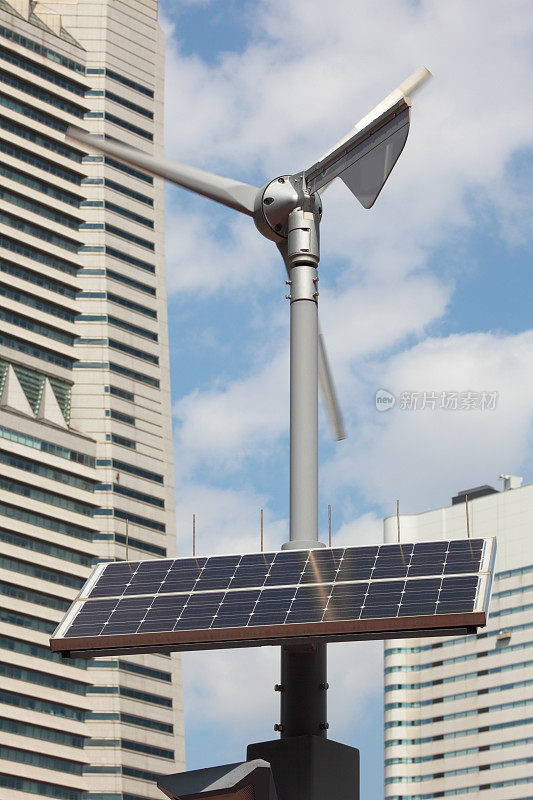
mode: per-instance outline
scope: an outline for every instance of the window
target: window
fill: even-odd
[[[106,269],[107,277],[138,290],[154,296],[156,295],[156,289],[148,285],[138,281],[130,277],[125,276],[111,269]]]
[[[15,53],[5,49],[0,46],[0,59],[17,67],[52,83],[60,88],[84,98],[86,88],[84,84],[71,80],[45,67],[40,66],[35,62]]]
[[[34,320],[17,313],[11,312],[0,308],[0,320],[22,328],[35,334],[38,334],[73,347],[74,340],[73,336],[58,329]],[[3,291],[0,284],[0,296],[9,297],[12,299],[19,299],[16,297],[10,297],[17,292]],[[30,298],[27,294],[25,297]],[[37,306],[36,302],[33,307]]]
[[[81,527],[72,523],[66,523],[55,518],[29,511],[25,509],[2,502],[0,502],[0,514],[10,518],[15,519],[50,530],[56,531],[61,533],[88,541],[92,541],[93,535],[93,531]]]
[[[49,363],[55,364],[69,370],[73,368],[73,359],[69,359],[60,355],[55,352],[39,346],[30,344],[25,341],[9,335],[0,333],[0,344],[13,349],[16,351],[25,353],[37,358],[39,358]]]
[[[57,626],[56,623],[36,617],[0,607],[0,621],[19,627],[24,627],[32,630],[36,630],[51,635]]]
[[[57,256],[50,256],[47,252],[26,244],[22,244],[16,239],[0,234],[0,246],[5,248],[26,258],[34,260],[40,263],[72,275],[77,275],[77,265]]]
[[[94,457],[87,455],[39,438],[0,425],[0,437],[8,440],[13,441],[62,458],[91,467],[95,467],[95,461]]]
[[[0,272],[7,274],[54,292],[73,299],[75,298],[75,292],[74,288],[62,283],[58,282],[53,279],[18,265],[10,261],[0,258]],[[49,303],[50,307],[61,308],[58,306],[54,306]],[[74,314],[72,314],[72,322],[74,318]],[[66,311],[65,309],[65,313],[72,313]]]
[[[105,185],[113,190],[130,197],[140,202],[153,207],[154,203],[152,199],[142,194],[106,178],[105,181]]]
[[[124,520],[129,520],[131,523],[153,529],[163,533],[167,530],[165,524],[157,522],[151,519],[145,518],[141,516],[120,510],[121,509],[114,509],[114,516]]]
[[[71,310],[43,300],[41,298],[11,287],[5,284],[0,283],[0,296],[6,297],[10,299],[67,321],[74,322],[75,316]],[[64,341],[68,344],[72,344],[72,336],[64,334],[67,337],[58,341]],[[0,259],[0,271],[3,263]],[[46,282],[43,279],[42,283]],[[20,270],[15,271],[20,272]]]
[[[63,133],[65,133],[67,127],[66,123],[62,120],[52,116],[25,103],[0,92],[0,105],[15,111],[18,113]]]
[[[126,671],[136,674],[170,683],[172,679],[171,673],[164,671],[158,670],[134,663],[119,659],[118,664],[119,668]]]
[[[50,60],[76,72],[81,75],[85,75],[85,69],[83,65],[72,60],[38,43],[0,25],[0,35],[9,40],[21,46],[25,47],[38,54]]]
[[[123,413],[115,409],[106,410],[106,416],[110,416],[112,418],[125,424],[135,426],[135,417]]]
[[[83,709],[65,705],[40,698],[35,698],[22,694],[6,691],[0,688],[0,702],[20,708],[61,717],[67,719],[71,719],[83,722],[85,715]]]
[[[153,185],[153,177],[137,169],[123,163],[114,160],[106,156],[103,159],[104,163],[109,166],[120,171],[147,183]]]
[[[68,204],[77,208],[80,204],[80,199],[78,196],[40,180],[21,171],[4,164],[0,164],[0,175],[8,178],[30,188],[45,194],[55,200],[59,200],[64,203]],[[0,150],[6,149],[2,143],[0,143]]]
[[[106,246],[105,252],[109,255],[151,273],[155,273],[155,266],[114,248]]]
[[[159,474],[127,463],[113,458],[112,463],[113,468],[119,471],[125,472],[149,480],[154,481],[163,485],[163,476]]]
[[[127,368],[115,363],[110,362],[109,366],[110,370],[117,373],[146,384],[156,388],[160,388],[160,382],[159,380],[140,372]],[[0,335],[0,344],[3,338]]]
[[[85,580],[72,575],[54,569],[42,567],[36,563],[27,562],[16,558],[0,555],[0,564],[2,568],[10,570],[42,580],[79,590],[84,585]]]
[[[94,508],[86,503],[47,490],[41,489],[36,485],[31,485],[0,475],[0,488],[5,491],[9,491],[14,493],[40,502],[47,503],[87,516],[93,516]]]
[[[135,537],[128,536],[128,543],[129,547],[155,555],[166,558],[167,552],[166,548],[158,546],[154,544],[146,542]],[[113,539],[120,544],[126,545],[126,535],[115,533]]]
[[[64,180],[80,186],[83,177],[81,174],[67,168],[5,140],[0,140],[0,151],[23,162]],[[77,206],[81,198],[77,197]]]
[[[105,69],[105,74],[114,80],[151,98],[154,98],[154,92],[141,84],[129,78],[109,69]],[[87,69],[87,73],[91,72]]]
[[[83,793],[79,790],[26,778],[22,778],[2,773],[0,776],[0,786],[16,791],[48,797],[57,800],[83,800]]]
[[[130,392],[115,386],[111,385],[111,386],[105,388],[105,390],[116,396],[128,401],[134,402],[135,396],[134,394]]]
[[[117,340],[109,339],[108,342],[110,347],[137,358],[142,359],[156,365],[159,365],[159,358],[152,354],[126,344]]]
[[[23,534],[13,532],[0,528],[0,541],[35,552],[41,553],[56,558],[79,564],[88,567],[92,565],[92,556],[86,554],[75,550],[57,545]],[[52,624],[51,634],[56,627]]]
[[[113,483],[113,489],[114,493],[129,497],[136,500],[156,506],[163,509],[165,506],[164,500],[160,498],[125,487],[118,483]]]
[[[49,673],[20,667],[12,664],[4,663],[0,663],[0,676],[35,684],[62,691],[74,693],[80,695],[85,695],[86,691],[86,684],[81,682],[59,677]],[[67,609],[69,605],[67,602]]]
[[[144,129],[108,112],[95,112],[87,111],[84,116],[85,119],[97,118],[98,119],[104,119],[124,129],[150,141],[153,141],[153,135]],[[0,75],[0,81],[1,79],[1,73]]]
[[[83,742],[85,737],[46,727],[35,725],[0,717],[0,731],[7,733],[35,738],[67,746],[79,748],[83,748]]]
[[[59,95],[54,94],[10,73],[0,69],[0,82],[27,94],[62,111],[78,118],[82,119],[86,111],[85,107],[64,98]]]
[[[158,731],[165,733],[172,734],[174,729],[172,724],[163,723],[157,720],[124,713],[89,712],[85,715],[87,720],[119,720],[123,723]]]
[[[154,222],[121,206],[105,201],[105,206],[108,210],[144,225],[152,229],[154,228]]]
[[[8,132],[33,143],[48,150],[78,163],[82,163],[82,152],[44,134],[38,132],[26,126],[0,115],[0,129],[8,131]]]
[[[107,320],[110,325],[129,331],[129,332],[156,342],[158,341],[158,334],[136,325],[134,325],[119,318],[112,316],[108,316]]]
[[[116,434],[106,434],[106,440],[111,441],[117,444],[130,449],[136,449],[136,443],[132,440],[125,437],[120,436]]]
[[[146,316],[157,319],[157,313],[155,310],[110,292],[107,292],[107,299],[112,302],[130,309]]]
[[[124,239],[130,241],[139,246],[154,251],[155,248],[154,243],[130,233],[113,225],[105,224],[105,229],[107,232]]]
[[[56,662],[59,664],[63,663],[61,656],[53,652],[47,647],[40,645],[2,635],[0,635],[0,647],[6,650],[17,653]],[[69,660],[70,666],[78,667],[82,669],[86,669],[86,664],[85,659],[75,658]],[[1,719],[0,720],[0,730],[2,730]]]
[[[62,600],[54,596],[33,590],[31,590],[0,581],[0,594],[17,599],[55,609],[64,612],[68,610],[70,606],[70,602]]]
[[[102,97],[104,96],[113,102],[137,113],[149,119],[154,119],[154,113],[137,104],[130,101],[125,98],[107,90],[87,90],[84,97],[98,96]]]
[[[0,211],[0,222],[9,226],[19,231],[29,234],[47,242],[55,246],[60,247],[71,252],[76,253],[79,245],[78,241],[69,238],[53,232],[48,229],[5,211]]]
[[[7,189],[0,189],[0,198],[18,207],[30,212],[77,231],[80,225],[81,220],[66,214],[60,212],[50,207]]]

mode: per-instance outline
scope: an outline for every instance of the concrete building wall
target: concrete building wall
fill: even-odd
[[[471,796],[485,800],[519,800],[531,797],[533,780],[533,655],[533,484],[487,495],[469,501],[470,530],[473,537],[497,537],[496,571],[488,625],[475,636],[387,641],[385,645],[385,797],[389,800]],[[401,516],[401,539],[407,542],[466,537],[466,510],[464,502],[418,514]],[[385,519],[384,533],[386,542],[397,541],[396,518]]]
[[[0,798],[7,800],[36,796],[73,800],[149,800],[160,796],[154,780],[185,765],[179,656],[156,655],[124,658],[63,661],[50,653],[47,640],[94,565],[100,559],[143,559],[176,554],[168,336],[164,265],[163,182],[83,149],[65,139],[66,124],[75,124],[98,136],[109,136],[151,153],[162,153],[164,38],[158,25],[156,0],[81,0],[36,2],[0,0],[0,621]]]

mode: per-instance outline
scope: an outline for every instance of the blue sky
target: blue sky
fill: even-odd
[[[414,69],[425,64],[436,76],[413,100],[411,130],[406,147],[374,209],[366,212],[339,181],[323,197],[320,315],[350,437],[334,445],[321,411],[320,521],[322,538],[327,536],[327,504],[333,505],[334,542],[355,544],[381,540],[381,518],[394,512],[397,497],[405,514],[448,503],[456,491],[486,482],[498,486],[499,473],[514,473],[532,481],[533,358],[531,231],[533,121],[530,86],[533,18],[528,0],[504,4],[497,0],[404,0],[254,0],[162,0],[159,14],[167,36],[166,153],[172,158],[260,185],[277,176],[309,166]],[[167,250],[179,553],[190,553],[191,517],[196,512],[199,552],[253,551],[259,544],[259,508],[264,507],[266,545],[274,550],[288,538],[288,319],[284,269],[272,244],[262,239],[249,219],[177,189],[167,188]],[[274,647],[188,655],[183,656],[188,768],[241,760],[248,742],[272,738],[279,707],[272,687],[277,680],[279,655]],[[329,735],[362,749],[362,798],[382,799],[381,644],[347,644],[330,646]],[[495,410],[404,410],[376,411],[374,393],[382,387],[399,398],[402,392],[498,392]]]

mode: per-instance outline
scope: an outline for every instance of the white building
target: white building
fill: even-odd
[[[533,795],[533,485],[520,487],[521,479],[510,477],[504,480],[504,490],[499,493],[487,486],[457,494],[450,506],[414,515],[401,515],[401,539],[407,542],[465,537],[467,531],[465,496],[467,494],[471,537],[497,537],[496,571],[488,625],[475,636],[387,641],[385,645],[385,797],[390,800],[472,796],[481,800],[525,800]],[[397,541],[396,517],[385,519],[385,542]]]
[[[183,723],[179,658],[160,655],[68,662],[49,652],[48,638],[98,559],[149,558],[175,554],[175,540],[170,393],[163,241],[162,182],[116,161],[91,154],[64,139],[68,123],[157,154],[162,152],[164,40],[157,22],[157,0],[0,0],[0,739],[0,799],[9,800],[39,797],[61,800],[148,800],[162,796],[155,786],[157,776],[184,768]]]

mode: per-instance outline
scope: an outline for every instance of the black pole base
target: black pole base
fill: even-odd
[[[317,736],[304,735],[282,739],[250,744],[247,749],[247,761],[262,759],[270,763],[279,800],[360,800],[359,751],[349,746]]]

